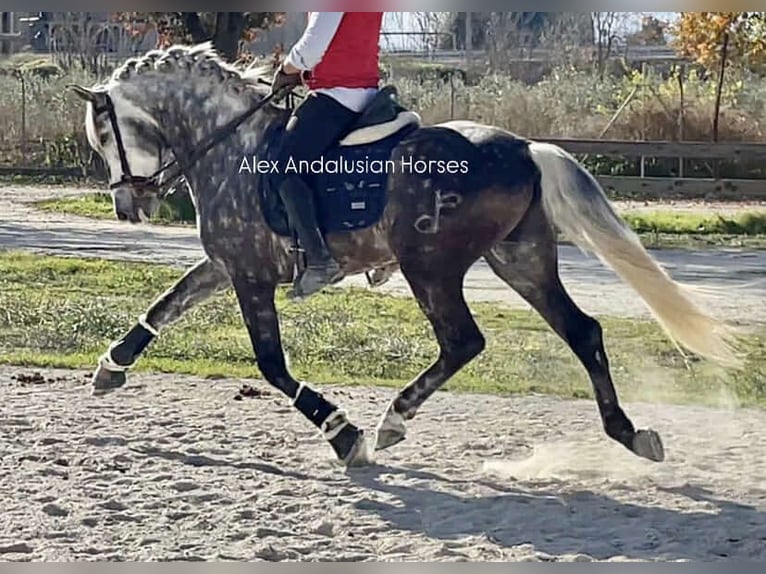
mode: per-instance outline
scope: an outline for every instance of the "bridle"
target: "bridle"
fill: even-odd
[[[272,92],[253,105],[244,112],[216,130],[197,144],[183,166],[176,158],[167,162],[149,176],[137,176],[133,174],[128,161],[124,143],[118,123],[113,101],[108,94],[104,94],[106,103],[93,109],[96,116],[107,112],[116,143],[122,172],[120,180],[109,185],[110,190],[125,186],[130,186],[137,190],[156,191],[161,199],[165,194],[159,194],[161,186],[158,179],[172,167],[177,166],[177,171],[167,180],[172,182],[183,175],[191,166],[202,158],[210,150],[235,132],[240,125],[274,99],[287,95],[293,96],[292,87],[286,87],[276,92]],[[269,84],[265,80],[260,83]]]

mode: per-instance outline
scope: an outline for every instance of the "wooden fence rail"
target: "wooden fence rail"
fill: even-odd
[[[599,181],[605,189],[620,197],[628,197],[643,200],[680,199],[710,199],[722,201],[748,200],[753,201],[766,201],[766,179],[727,179],[668,177],[651,177],[596,175]],[[752,143],[730,143],[602,140],[548,138],[539,140],[555,144],[574,154],[617,156],[629,158],[642,157],[657,157],[707,160],[727,160],[736,159],[763,160],[766,166],[766,144]],[[93,177],[95,173],[84,173],[82,168],[60,168],[0,167],[0,175],[25,175],[81,177],[87,175]]]
[[[751,200],[766,201],[766,179],[726,179],[671,177],[605,176],[595,176],[604,187],[618,196],[649,200],[668,199],[708,199],[724,201]],[[766,144],[756,143],[733,143],[607,140],[553,138],[546,138],[539,140],[557,145],[573,154],[616,156],[628,158],[650,157],[707,160],[762,160],[766,167]]]
[[[548,138],[541,140],[558,145],[571,153],[633,157],[659,157],[668,158],[733,160],[738,159],[766,159],[766,144],[756,143],[721,143],[690,141],[679,142],[671,141],[643,141]]]
[[[699,199],[722,201],[766,201],[766,180],[752,179],[728,179],[653,177],[623,176],[596,176],[597,180],[608,190],[621,198],[634,198],[640,200]]]

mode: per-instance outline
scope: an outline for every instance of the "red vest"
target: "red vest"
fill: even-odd
[[[346,12],[343,17],[336,33],[321,61],[306,77],[306,85],[311,89],[344,87],[349,88],[377,88],[379,83],[379,37],[382,25],[383,12]]]

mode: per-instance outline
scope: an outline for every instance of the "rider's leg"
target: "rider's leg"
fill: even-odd
[[[314,191],[306,183],[302,176],[293,172],[284,173],[290,159],[298,169],[301,161],[308,162],[318,159],[349,130],[359,115],[325,94],[311,93],[295,110],[288,123],[278,158],[281,174],[279,192],[292,227],[306,253],[307,268],[304,274],[295,280],[296,295],[307,296],[342,278],[341,269],[330,253],[317,221]]]

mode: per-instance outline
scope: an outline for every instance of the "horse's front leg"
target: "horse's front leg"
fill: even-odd
[[[124,336],[112,343],[99,360],[99,364],[92,378],[93,390],[94,395],[102,395],[121,387],[126,383],[126,372],[133,366],[140,355],[158,334],[162,328],[176,321],[187,311],[229,285],[229,279],[225,270],[206,257],[195,264],[169,289],[155,301]]]
[[[275,305],[275,285],[251,277],[246,273],[233,273],[233,284],[254,351],[258,367],[266,381],[286,396],[297,410],[321,431],[339,459],[348,466],[370,463],[369,455],[363,431],[351,423],[344,412],[310,387],[295,380],[288,370],[282,345],[277,312]]]

